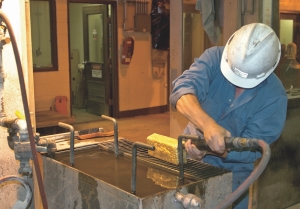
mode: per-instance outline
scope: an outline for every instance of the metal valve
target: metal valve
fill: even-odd
[[[5,37],[7,28],[3,22],[1,22],[0,27],[0,41],[2,46],[11,42],[9,37]],[[1,3],[1,0],[0,1]]]
[[[186,195],[179,192],[176,192],[175,194],[175,198],[178,202],[182,203],[182,204],[185,209],[201,209],[202,207],[202,200],[200,198],[193,194],[186,194]]]

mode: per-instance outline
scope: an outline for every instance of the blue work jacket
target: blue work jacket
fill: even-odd
[[[246,89],[240,96],[235,99],[235,93],[236,87],[227,80],[221,72],[220,67],[221,60],[224,47],[212,47],[204,52],[200,57],[195,59],[189,70],[185,70],[182,75],[173,81],[173,90],[170,96],[170,102],[175,107],[180,97],[186,94],[194,94],[207,114],[211,117],[221,126],[230,132],[232,136],[261,139],[270,144],[279,138],[285,123],[287,107],[287,99],[286,92],[281,82],[274,73],[256,87],[250,89]],[[204,157],[203,161],[216,166],[230,170],[234,172],[248,172],[253,170],[254,166],[253,162],[257,159],[261,157],[261,152],[257,150],[249,150],[247,151],[230,151],[225,159],[210,155]],[[193,124],[189,123],[185,130],[185,134],[198,134]]]

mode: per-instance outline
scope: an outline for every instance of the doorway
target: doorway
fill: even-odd
[[[286,12],[282,11],[280,14],[280,28],[279,35],[281,44],[281,48],[282,52],[280,61],[277,68],[275,72],[282,82],[282,83],[286,90],[292,90],[296,91],[300,89],[299,78],[300,80],[300,75],[299,71],[300,67],[300,35],[299,31],[300,25],[300,13],[290,12]]]
[[[115,83],[116,75],[114,71],[117,67],[116,58],[113,57],[114,51],[113,41],[116,36],[114,20],[114,5],[109,4],[79,3],[69,2],[69,30],[70,52],[70,63],[72,114],[75,118],[75,123],[83,123],[101,120],[101,115],[106,115],[114,117],[116,114],[116,104],[113,103],[113,98],[116,98],[117,90]]]

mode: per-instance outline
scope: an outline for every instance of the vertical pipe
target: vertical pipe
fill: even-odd
[[[137,156],[137,152],[136,147],[137,149],[137,145],[135,142],[132,147],[132,170],[131,185],[131,190],[132,194],[136,194],[136,177],[137,167],[136,163],[137,159],[136,160]]]
[[[179,162],[179,166],[180,174],[179,178],[182,179],[184,179],[184,173],[183,158],[183,152],[182,139],[185,137],[182,135],[181,134],[178,138],[178,145],[177,150],[178,148]]]
[[[74,166],[74,130],[73,126],[70,125],[65,123],[59,122],[58,125],[59,126],[70,130],[70,164],[73,168]]]
[[[131,188],[132,194],[136,194],[136,181],[137,165],[137,147],[141,147],[150,150],[155,150],[155,147],[153,146],[138,142],[134,142],[132,146],[132,171],[131,184]]]
[[[200,138],[202,137],[190,135],[186,135],[182,134],[184,135],[179,135],[178,138],[178,148],[179,162],[180,178],[180,179],[184,179],[184,170],[183,153],[183,145],[182,143],[183,139],[201,140],[204,140]]]
[[[0,118],[4,117],[6,116],[4,108],[4,76],[3,63],[2,54],[3,46],[2,39],[3,39],[5,34],[1,31],[0,32],[0,42],[1,40],[0,45]]]
[[[127,25],[126,27],[127,23],[127,0],[124,0],[124,4],[123,13],[124,15],[123,19],[124,17],[123,30],[126,31],[127,31]]]
[[[112,121],[114,124],[114,141],[115,151],[115,155],[117,158],[119,154],[118,139],[118,125],[116,120],[115,119],[105,115],[101,115],[102,118]]]

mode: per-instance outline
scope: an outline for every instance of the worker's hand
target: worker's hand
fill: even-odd
[[[224,154],[225,150],[225,144],[224,137],[230,137],[231,135],[231,133],[222,127],[217,124],[218,123],[213,122],[206,126],[205,127],[203,131],[206,142],[210,149],[217,154]]]
[[[202,160],[206,154],[208,152],[206,151],[201,151],[195,147],[195,145],[191,143],[191,140],[187,140],[185,143],[185,149],[187,153],[187,154],[191,159],[198,160]]]
[[[232,135],[227,130],[217,124],[214,119],[209,116],[202,108],[195,94],[185,94],[177,101],[176,105],[176,109],[201,131],[202,131],[207,144],[215,155],[222,156],[226,155],[225,148],[224,137],[229,137]],[[191,152],[192,148],[187,149]]]

